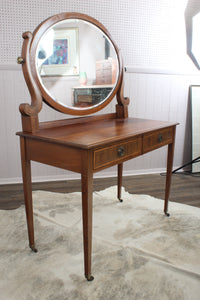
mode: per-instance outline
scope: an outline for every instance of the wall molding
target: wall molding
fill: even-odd
[[[175,70],[164,68],[153,67],[136,66],[132,65],[128,65],[124,67],[126,73],[130,73],[149,74],[168,75],[177,75],[182,76],[180,75],[187,76],[200,76],[200,71],[196,70],[188,72],[184,70],[179,70],[173,69]],[[21,70],[21,66],[16,63],[17,64],[0,64],[0,70],[11,71],[19,71]]]
[[[0,70],[13,71],[20,71],[21,70],[21,66],[16,62],[16,64],[0,64]]]
[[[65,175],[60,175],[40,176],[33,176],[32,178],[32,182],[42,182],[61,181],[80,180],[81,176],[80,174],[75,173],[71,174],[67,174],[67,171]],[[166,172],[166,168],[156,168],[154,169],[141,169],[132,171],[128,170],[124,170],[123,175],[123,177],[142,175],[155,174],[159,174],[164,173]],[[21,184],[22,182],[22,177],[18,177],[14,178],[10,178],[0,179],[0,185],[15,184]],[[117,173],[116,171],[109,171],[107,172],[101,172],[94,174],[94,178],[117,178]],[[117,179],[116,180],[116,185],[117,183]],[[176,169],[176,168],[177,167],[173,168]]]
[[[132,73],[149,74],[167,75],[192,76],[200,76],[200,71],[193,71],[187,72],[184,70],[172,69],[153,67],[147,67],[139,66],[127,65],[129,66],[125,66],[125,72],[128,73]]]

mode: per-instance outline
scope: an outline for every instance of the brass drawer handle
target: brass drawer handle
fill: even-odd
[[[125,154],[124,147],[122,146],[120,146],[117,151],[119,157],[125,156],[123,155]]]
[[[158,142],[162,142],[163,141],[163,137],[162,134],[159,134],[158,137]]]

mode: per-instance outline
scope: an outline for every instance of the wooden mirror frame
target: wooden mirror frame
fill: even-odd
[[[38,115],[42,108],[43,101],[49,105],[54,109],[66,114],[81,116],[91,114],[101,110],[110,103],[112,99],[116,96],[117,100],[116,111],[116,118],[128,118],[128,109],[129,99],[124,97],[124,88],[123,83],[124,71],[122,59],[118,48],[106,28],[99,22],[95,19],[87,15],[73,12],[74,13],[61,13],[53,16],[45,20],[37,27],[33,33],[29,32],[25,32],[22,36],[24,40],[23,44],[21,57],[18,57],[18,63],[22,64],[22,68],[25,80],[27,84],[31,98],[31,104],[26,103],[22,103],[19,108],[22,116],[22,125],[23,131],[30,132],[35,132],[39,131],[39,122]],[[112,43],[115,49],[118,60],[118,77],[115,85],[112,91],[106,99],[98,105],[84,109],[75,109],[61,105],[52,98],[45,90],[38,76],[35,62],[38,43],[44,33],[52,26],[61,21],[67,20],[68,19],[78,19],[86,21],[94,25],[104,33]]]

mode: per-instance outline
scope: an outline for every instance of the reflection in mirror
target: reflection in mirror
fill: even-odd
[[[192,116],[192,161],[194,162],[192,165],[192,171],[193,173],[198,172],[200,172],[200,126],[200,86],[191,86],[191,96]]]
[[[62,105],[68,107],[80,108],[82,109],[97,105],[105,100],[111,93],[118,79],[118,68],[119,68],[117,55],[114,47],[112,43],[106,35],[99,28],[88,22],[80,19],[68,19],[57,23],[51,27],[42,37],[39,41],[37,48],[36,61],[38,76],[47,93],[56,101]]]

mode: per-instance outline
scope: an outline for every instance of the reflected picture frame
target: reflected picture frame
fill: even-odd
[[[44,41],[40,42],[40,49],[38,49],[37,62],[39,66],[39,72],[41,76],[79,76],[79,48],[78,37],[79,33],[78,28],[68,28],[54,29],[52,28],[47,34],[47,35],[44,39]]]

